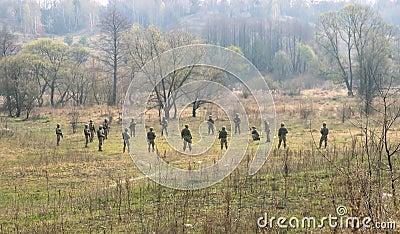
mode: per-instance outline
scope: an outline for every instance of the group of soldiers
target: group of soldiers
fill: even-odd
[[[104,140],[108,138],[110,127],[109,123],[107,119],[104,119],[103,125],[99,125],[97,132],[96,129],[92,119],[89,122],[89,124],[85,124],[84,127],[84,131],[83,131],[85,138],[85,148],[87,148],[89,143],[89,142],[93,142],[95,134],[97,133],[98,143],[98,151],[103,151],[102,147],[103,145]],[[57,143],[57,147],[58,145],[59,147],[61,138],[63,138],[63,134],[59,123],[57,123],[56,129]]]
[[[279,138],[278,144],[278,148],[279,150],[283,141],[283,146],[285,149],[287,145],[286,142],[286,136],[288,133],[288,131],[286,127],[284,122],[282,122],[278,131],[278,140]],[[325,122],[323,122],[322,127],[320,130],[321,136],[319,144],[319,148],[323,147],[322,146],[322,143],[324,143],[325,148],[327,147],[327,143],[329,131]],[[266,142],[270,142],[270,128],[268,120],[264,120],[264,128],[266,135]],[[255,126],[254,127],[253,125],[251,134],[254,141],[260,140],[260,135],[257,130]]]
[[[99,125],[97,132],[92,119],[91,119],[88,124],[84,124],[85,147],[88,148],[88,143],[93,141],[95,133],[97,133],[98,143],[98,151],[103,151],[102,147],[105,139],[108,139],[110,127],[108,120],[104,119],[103,125]],[[136,133],[136,122],[133,118],[129,125],[129,129],[125,128],[122,134],[124,144],[123,149],[124,153],[127,147],[129,153],[130,151],[130,141],[131,136],[135,137]],[[192,136],[188,124],[185,124],[185,126],[181,131],[181,138],[183,141],[183,151],[186,151],[187,147],[192,152]],[[278,131],[278,136],[279,140],[278,145],[279,150],[283,141],[283,148],[287,148],[286,137],[288,131],[283,122],[282,122]],[[150,127],[147,133],[148,151],[155,152],[155,143],[156,135],[153,127]],[[228,147],[228,133],[225,126],[222,126],[218,136],[220,143],[221,151],[225,147],[226,150]],[[323,142],[326,149],[329,131],[324,121],[320,130],[321,136],[319,144],[319,148],[321,148]],[[236,113],[233,120],[234,124],[234,134],[240,134],[240,127],[241,121],[238,113]],[[161,128],[161,136],[165,135],[168,136],[168,122],[164,116],[160,122]],[[208,127],[208,134],[215,134],[214,130],[215,122],[210,114],[207,121]],[[264,130],[266,134],[266,142],[270,142],[270,125],[268,121],[264,119]],[[261,139],[260,135],[255,126],[250,129],[253,141],[260,141]],[[63,134],[58,123],[56,128],[57,146],[59,146],[61,138],[63,138]]]
[[[87,149],[89,141],[90,142],[93,142],[94,137],[95,133],[96,133],[97,133],[98,143],[98,151],[103,151],[102,147],[105,139],[108,139],[108,137],[110,129],[109,123],[107,119],[104,119],[104,121],[102,125],[99,125],[97,132],[96,131],[96,129],[92,119],[90,119],[89,124],[85,124],[84,130],[85,142],[85,146]]]

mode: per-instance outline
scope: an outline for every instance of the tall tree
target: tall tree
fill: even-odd
[[[19,51],[19,47],[16,42],[17,40],[17,36],[5,30],[0,29],[0,59],[6,56],[15,54]]]
[[[67,62],[69,58],[69,50],[67,45],[61,42],[55,42],[48,38],[44,38],[32,42],[28,44],[24,47],[24,53],[28,54],[37,61],[36,65],[40,64],[39,65],[41,77],[44,81],[45,85],[50,89],[50,103],[53,107],[57,105],[62,103],[64,98],[68,91],[68,89],[63,85],[61,81],[64,76],[62,75],[65,70]]]
[[[109,4],[109,8],[107,10],[104,17],[101,21],[101,28],[102,36],[99,43],[100,49],[104,52],[105,56],[101,60],[111,69],[113,78],[113,82],[112,95],[109,101],[110,105],[117,105],[117,91],[118,71],[119,67],[123,60],[123,47],[124,47],[122,38],[123,34],[129,27],[128,21],[120,13],[117,9],[115,2],[113,4]]]
[[[26,118],[29,118],[30,111],[33,109],[37,95],[37,86],[34,85],[34,81],[31,77],[27,63],[30,59],[22,54],[17,54],[19,55],[3,57],[0,61],[0,95],[5,96],[5,105],[9,113],[9,117],[20,117],[23,111],[26,111]]]
[[[154,26],[151,26],[147,28],[142,28],[136,25],[135,25],[129,33],[125,36],[127,47],[126,54],[133,73],[132,77],[134,77],[134,73],[138,72],[146,63],[160,55],[167,50],[191,44],[193,43],[193,39],[191,35],[184,31],[169,32],[165,34],[158,28]],[[159,72],[166,76],[158,84],[156,78],[151,75],[148,76],[148,80],[142,82],[147,82],[154,87],[154,92],[151,98],[151,104],[150,108],[158,108],[160,115],[162,109],[166,118],[170,119],[170,111],[175,108],[177,90],[185,84],[189,79],[194,70],[194,66],[192,66],[187,68],[171,72],[170,74],[163,74],[164,70]],[[178,55],[177,55],[172,58],[177,64],[180,59],[184,59]],[[176,111],[173,116],[176,117]]]
[[[331,66],[329,71],[330,75],[339,77],[343,80],[347,87],[349,96],[353,96],[353,80],[358,77],[359,85],[359,93],[366,96],[366,110],[368,110],[376,89],[376,83],[372,80],[380,79],[383,75],[387,67],[386,61],[390,54],[390,47],[392,36],[392,28],[382,20],[378,13],[373,11],[370,7],[356,4],[351,4],[336,12],[329,12],[320,16],[317,31],[317,41],[327,54],[335,66]]]
[[[72,47],[71,52],[71,61],[68,65],[69,72],[68,70],[67,74],[69,87],[71,97],[73,100],[75,105],[80,105],[84,104],[88,96],[89,91],[90,83],[93,82],[89,77],[88,60],[89,62],[90,55],[89,51],[85,47],[75,46],[77,47]]]

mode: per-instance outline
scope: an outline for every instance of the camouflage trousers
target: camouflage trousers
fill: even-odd
[[[187,147],[188,147],[190,151],[192,151],[191,140],[190,142],[186,140],[183,140],[184,145],[183,146],[183,151],[185,151]]]
[[[168,136],[168,130],[167,126],[162,126],[161,135],[161,136],[165,135]]]
[[[214,135],[215,134],[214,129],[214,124],[208,124],[208,134],[210,134]]]
[[[283,145],[285,149],[286,147],[286,136],[279,136],[278,149],[280,148],[282,142],[283,140]]]
[[[58,147],[62,136],[60,135],[62,134],[57,134],[57,145]]]
[[[270,142],[271,141],[270,138],[270,130],[268,129],[264,132],[266,132],[266,139],[267,137],[266,142]]]
[[[90,130],[90,142],[93,142],[94,137],[95,133],[95,130]]]
[[[98,140],[99,140],[99,144],[98,145],[99,149],[97,150],[102,151],[104,151],[102,149],[103,141],[104,141],[103,137],[99,137]]]
[[[236,134],[236,133],[240,134],[240,124],[236,123],[235,123],[235,129],[234,133]]]
[[[327,141],[328,139],[327,135],[322,135],[320,139],[319,146],[320,149],[321,147],[323,142],[325,142],[325,149],[327,146]]]
[[[156,151],[155,150],[155,141],[153,140],[148,140],[148,152],[150,152],[150,148],[152,147],[152,152]]]
[[[87,149],[89,141],[90,137],[90,135],[85,135],[85,146]]]
[[[125,154],[126,147],[128,150],[128,154],[130,151],[130,144],[129,140],[124,140],[123,154],[124,152]]]
[[[224,144],[226,149],[227,149],[227,138],[221,138],[220,141],[221,149],[222,151]]]

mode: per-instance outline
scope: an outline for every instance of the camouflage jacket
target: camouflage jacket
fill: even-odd
[[[154,140],[156,138],[156,134],[153,132],[151,131],[147,133],[147,139],[150,140]]]
[[[327,136],[329,132],[329,129],[325,127],[326,128],[322,127],[324,128],[321,128],[320,133],[325,136]]]
[[[285,127],[281,127],[278,132],[278,136],[282,137],[281,136],[283,137],[284,136],[287,136],[285,135],[289,132],[288,131]]]
[[[55,131],[56,135],[63,135],[61,128],[57,127]]]
[[[235,117],[233,120],[236,125],[241,123],[241,121],[240,117]]]
[[[94,131],[95,129],[95,125],[93,123],[89,123],[89,130]]]
[[[219,136],[218,139],[226,139],[228,135],[227,131],[226,130],[222,130],[219,132]]]
[[[105,137],[103,131],[100,130],[100,128],[97,132],[98,139],[99,138],[104,138]]]
[[[131,123],[130,121],[130,125],[129,128],[132,129],[130,130],[135,129],[136,123],[137,122],[133,121]]]

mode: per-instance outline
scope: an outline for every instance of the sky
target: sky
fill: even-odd
[[[108,2],[108,0],[93,0],[96,1],[102,4],[102,5],[106,5]],[[364,0],[361,2],[365,2],[372,3],[376,1],[374,0]],[[314,0],[314,2],[321,1],[339,1],[337,0]]]
[[[109,0],[93,0],[96,1],[102,4],[102,5],[106,5],[108,1]]]

